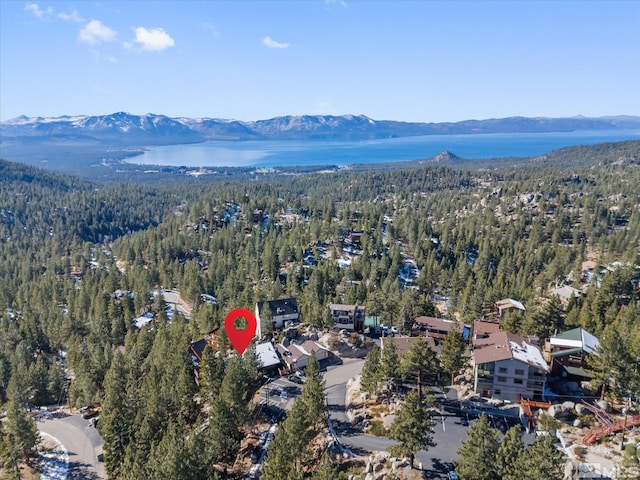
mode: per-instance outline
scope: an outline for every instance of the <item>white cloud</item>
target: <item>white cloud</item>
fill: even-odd
[[[349,7],[348,6],[347,2],[344,0],[325,0],[325,3],[329,5],[334,4],[338,4],[345,8]]]
[[[46,15],[52,14],[53,10],[50,6],[45,10],[39,7],[39,5],[35,3],[27,3],[24,9],[25,11],[29,12],[41,20],[44,20]]]
[[[212,24],[208,22],[206,22],[202,24],[202,26],[204,29],[209,31],[212,35],[217,37],[221,35],[220,34],[216,27]]]
[[[262,39],[263,44],[269,48],[273,48],[284,49],[288,48],[291,45],[288,43],[284,43],[278,42],[274,40],[271,37],[267,36]]]
[[[110,28],[104,25],[98,20],[93,19],[80,30],[79,39],[82,42],[87,43],[92,45],[103,41],[107,42],[115,39],[117,32]]]
[[[135,42],[141,45],[141,50],[152,51],[161,51],[174,46],[175,42],[171,36],[167,34],[163,28],[157,28],[147,29],[143,27],[139,27],[135,29],[136,38],[135,36]]]
[[[85,21],[85,19],[81,17],[75,9],[74,9],[69,13],[62,12],[57,15],[59,19],[67,21],[73,21],[79,23],[81,23]]]

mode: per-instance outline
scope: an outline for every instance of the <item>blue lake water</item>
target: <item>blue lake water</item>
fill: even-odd
[[[271,141],[217,141],[195,144],[152,147],[141,155],[126,159],[130,163],[145,165],[203,167],[267,167],[329,165],[349,165],[406,161],[430,158],[442,151],[447,150],[462,158],[474,159],[510,157],[527,157],[539,155],[563,147],[640,139],[640,130],[610,130],[598,131],[550,133],[439,135],[360,141],[325,141],[303,140]]]

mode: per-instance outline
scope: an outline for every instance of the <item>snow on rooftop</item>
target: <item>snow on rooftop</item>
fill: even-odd
[[[599,340],[593,335],[583,329],[582,332],[582,336],[583,350],[589,353],[594,353],[597,348],[598,348],[599,344]]]
[[[137,328],[140,329],[149,323],[150,323],[154,316],[152,313],[148,312],[141,316],[137,318],[136,318],[134,323]]]
[[[540,350],[536,346],[529,344],[523,341],[521,344],[513,341],[509,342],[513,360],[514,359],[520,361],[529,365],[548,372],[548,366],[544,359]]]
[[[256,354],[260,361],[263,367],[267,368],[281,363],[279,358],[273,345],[269,341],[264,343],[258,344],[256,346]]]

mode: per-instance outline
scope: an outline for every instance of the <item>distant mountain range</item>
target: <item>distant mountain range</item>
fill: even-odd
[[[65,116],[50,118],[22,116],[0,123],[0,141],[4,143],[52,143],[95,144],[125,146],[159,145],[191,143],[213,140],[360,140],[427,135],[507,133],[539,133],[621,129],[640,129],[640,117],[628,116],[552,118],[538,117],[534,118],[520,117],[440,123],[416,123],[393,121],[377,121],[362,115],[327,116],[323,115],[288,116],[256,121],[243,121],[209,118],[173,118],[157,114],[135,115],[123,112],[99,116]]]

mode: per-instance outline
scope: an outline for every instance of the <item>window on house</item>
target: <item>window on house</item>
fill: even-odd
[[[523,380],[521,379],[516,379],[518,378],[514,379],[514,384],[523,384]]]
[[[500,376],[498,376],[497,379],[498,382],[506,383],[507,380],[506,377]]]
[[[496,395],[496,396],[501,394],[501,390],[499,389],[495,389],[494,391],[494,395]]]
[[[498,371],[500,372],[498,373],[507,373],[508,369],[505,367],[499,367]]]
[[[515,374],[518,375],[524,375],[524,369],[515,369]]]

